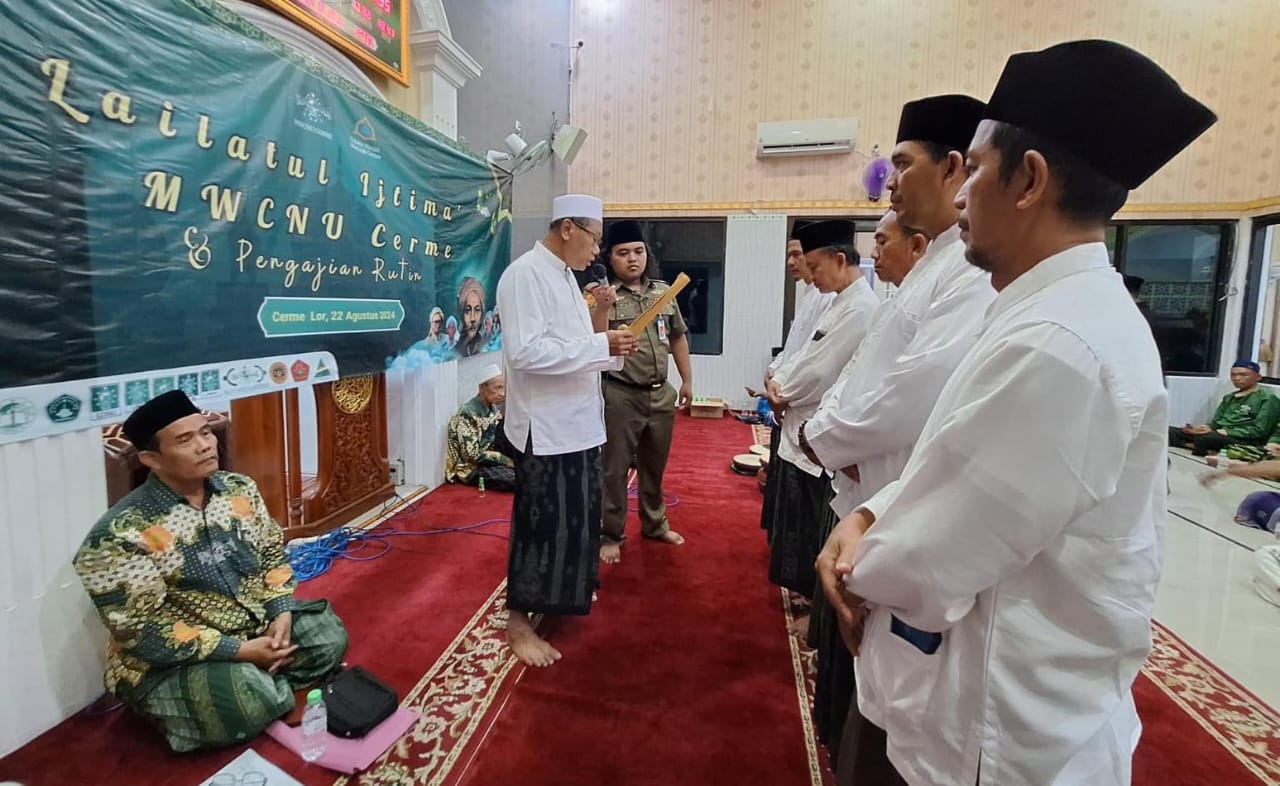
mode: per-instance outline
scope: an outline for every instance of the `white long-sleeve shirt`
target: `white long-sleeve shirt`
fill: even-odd
[[[819,321],[835,299],[837,293],[822,293],[810,282],[804,288],[796,303],[793,319],[783,348],[768,366],[769,371],[776,373],[787,360],[799,352],[811,336]]]
[[[600,371],[621,369],[622,358],[610,357],[607,335],[594,332],[588,308],[568,266],[540,242],[513,262],[502,275],[497,288],[496,307],[502,318],[504,359],[508,394],[503,425],[507,437],[516,448],[523,451],[531,435],[534,455],[549,456],[581,451],[604,444],[605,437]]]
[[[906,277],[896,297],[884,303],[869,336],[856,357],[836,405],[820,408],[805,427],[805,438],[824,465],[832,470],[836,495],[831,508],[841,517],[899,476],[946,380],[976,341],[988,307],[996,295],[988,274],[967,262],[957,225],[940,234]],[[861,481],[856,483],[838,469],[857,465]]]
[[[848,589],[874,606],[861,651],[860,677],[880,693],[891,761],[911,784],[1113,786],[1129,783],[1132,753],[1141,731],[1130,688],[1150,648],[1151,616],[1161,563],[1166,487],[1167,403],[1155,341],[1100,242],[1070,248],[1043,261],[1000,292],[989,312],[984,332],[943,389],[902,476],[863,505],[878,517],[855,553]],[[941,645],[929,656],[890,629],[890,614],[919,630],[941,632]]]
[[[863,341],[879,301],[865,277],[860,276],[837,295],[822,315],[805,344],[776,371],[774,377],[781,396],[788,404],[783,420],[779,456],[816,478],[824,470],[807,459],[797,444],[800,427],[816,410],[823,397],[858,350]]]

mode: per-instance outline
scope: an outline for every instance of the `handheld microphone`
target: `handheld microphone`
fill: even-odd
[[[590,290],[598,286],[608,285],[607,271],[604,265],[598,262],[591,265],[588,269],[588,275],[591,277],[592,281],[586,285],[586,289]]]

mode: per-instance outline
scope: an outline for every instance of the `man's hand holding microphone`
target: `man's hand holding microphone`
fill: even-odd
[[[617,290],[608,283],[606,270],[603,265],[596,263],[588,270],[596,281],[586,286],[594,301],[594,309],[597,313],[606,312],[617,302]],[[605,331],[609,342],[610,356],[630,356],[636,352],[638,342],[637,338],[625,329]]]

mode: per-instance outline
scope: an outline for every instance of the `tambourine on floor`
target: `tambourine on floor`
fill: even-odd
[[[763,463],[761,455],[753,452],[736,455],[732,458],[731,467],[735,473],[744,475],[753,476],[759,471]]]

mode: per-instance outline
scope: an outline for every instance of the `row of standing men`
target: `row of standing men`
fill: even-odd
[[[774,437],[762,521],[770,542],[769,580],[814,600],[805,635],[819,653],[814,722],[841,784],[1128,784],[1141,727],[1130,688],[1148,652],[1165,514],[1165,435],[1167,400],[1152,332],[1110,263],[1103,237],[1108,222],[1134,190],[1217,120],[1147,57],[1112,41],[1077,41],[1010,57],[989,102],[955,94],[907,102],[901,113],[888,188],[891,206],[874,231],[877,275],[897,287],[896,296],[880,304],[859,269],[852,221],[822,221],[796,227],[787,261],[808,283],[786,345],[765,374],[766,395],[781,420]]]

